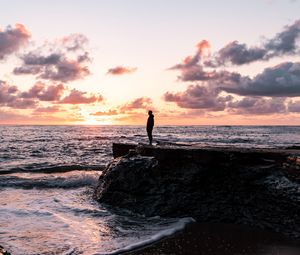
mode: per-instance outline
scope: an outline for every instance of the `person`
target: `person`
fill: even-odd
[[[148,113],[149,116],[148,117],[146,131],[147,129],[147,133],[149,140],[149,144],[152,145],[152,132],[154,125],[154,116],[151,110],[149,110]]]

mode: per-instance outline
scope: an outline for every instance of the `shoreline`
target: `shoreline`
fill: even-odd
[[[240,225],[220,223],[196,223],[198,222],[188,224],[185,229],[181,230],[170,236],[153,243],[128,252],[119,253],[119,254],[130,255],[203,255],[230,255],[235,254],[254,255],[293,255],[300,254],[300,242],[291,241],[281,234],[260,229],[244,225]]]

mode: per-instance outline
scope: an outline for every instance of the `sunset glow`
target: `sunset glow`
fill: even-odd
[[[133,124],[144,125],[147,118],[147,110],[152,109],[158,125],[300,125],[300,120],[300,6],[300,1],[269,1],[259,0],[242,2],[235,0],[225,1],[163,1],[140,1],[136,0],[114,1],[69,1],[23,1],[13,0],[8,2],[2,0],[0,23],[0,124],[71,124],[92,125]]]

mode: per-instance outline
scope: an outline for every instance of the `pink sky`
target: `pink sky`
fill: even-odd
[[[193,0],[183,1],[141,1],[133,0],[117,1],[51,1],[42,3],[32,0],[24,2],[15,0],[3,4],[0,22],[0,124],[145,124],[148,109],[153,110],[157,125],[300,125],[300,16],[296,10],[300,9],[300,1],[266,1],[262,0],[248,1],[242,4],[236,0],[225,2],[214,0],[210,2]]]

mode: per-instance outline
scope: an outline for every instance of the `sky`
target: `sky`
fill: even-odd
[[[142,125],[146,123],[148,109],[153,111],[156,125],[300,125],[300,0],[150,0],[25,0],[0,1],[1,8],[0,23],[0,124],[23,124],[52,125],[62,124],[91,125]]]

